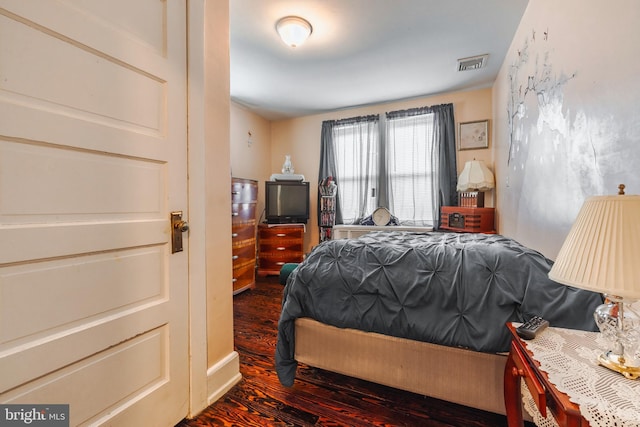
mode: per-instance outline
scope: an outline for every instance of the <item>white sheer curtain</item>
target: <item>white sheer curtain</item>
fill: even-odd
[[[332,128],[332,137],[335,156],[336,179],[342,223],[347,224],[356,224],[372,212],[377,206],[377,183],[379,176],[380,142],[379,137],[379,117],[375,115],[341,120],[335,122]]]
[[[390,211],[399,219],[401,224],[420,226],[434,226],[434,201],[432,195],[432,190],[436,184],[438,174],[433,161],[435,148],[434,139],[434,114],[430,111],[413,110],[388,114],[387,119],[386,146],[387,200]]]

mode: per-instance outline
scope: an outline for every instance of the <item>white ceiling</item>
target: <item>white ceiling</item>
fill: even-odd
[[[302,116],[345,108],[432,95],[440,93],[492,86],[527,4],[527,0],[230,0],[230,35],[231,99],[270,120]],[[313,35],[301,46],[291,49],[280,40],[275,30],[276,21],[286,15],[297,15],[309,21],[313,27]],[[457,72],[457,59],[489,53],[486,68]]]

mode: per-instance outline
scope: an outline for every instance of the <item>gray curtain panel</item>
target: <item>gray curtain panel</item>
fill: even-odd
[[[435,118],[434,122],[435,126],[434,139],[438,141],[437,144],[439,154],[437,159],[433,159],[434,162],[438,162],[438,188],[434,188],[434,200],[438,201],[434,205],[434,229],[438,229],[440,225],[440,216],[439,214],[441,206],[454,206],[458,204],[457,181],[456,145],[455,140],[455,121],[454,117],[453,104],[443,104],[438,106],[432,107]]]
[[[337,120],[324,121],[322,125],[319,182],[332,176],[338,187],[336,202],[336,224],[345,224],[345,216],[342,208],[346,202],[351,208],[347,219],[348,224],[357,223],[369,214],[371,197],[376,192],[377,182],[377,165],[372,164],[372,156],[379,152],[379,115],[369,115]],[[338,150],[343,150],[342,162],[349,161],[349,170],[357,171],[357,177],[342,177],[338,156]],[[343,146],[336,146],[340,141]],[[344,155],[348,149],[349,155]]]

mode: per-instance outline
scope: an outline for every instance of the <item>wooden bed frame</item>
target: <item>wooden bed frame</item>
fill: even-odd
[[[300,363],[408,391],[499,414],[505,414],[503,391],[503,377],[507,354],[491,354],[421,342],[351,329],[343,329],[329,326],[308,318],[300,318],[295,320],[295,359]]]

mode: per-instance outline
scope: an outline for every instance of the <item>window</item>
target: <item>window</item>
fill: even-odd
[[[376,189],[379,176],[379,139],[378,116],[352,119],[338,122],[333,128],[333,139],[336,156],[336,176],[341,177],[337,183],[338,187],[340,208],[342,216],[342,223],[349,224],[357,223],[378,207]]]
[[[432,165],[434,132],[434,114],[430,112],[424,112],[420,114],[405,116],[387,115],[386,128],[386,169],[388,184],[388,192],[387,196],[389,210],[399,219],[402,224],[422,226],[433,225],[434,204],[431,196],[434,183],[434,169]]]
[[[455,143],[455,130],[452,103],[437,106],[412,109],[387,113],[385,122],[379,123],[379,116],[370,116],[323,122],[321,141],[321,160],[319,178],[333,177],[338,185],[336,224],[358,224],[380,206],[386,207],[405,225],[438,227],[440,205],[457,205]]]

